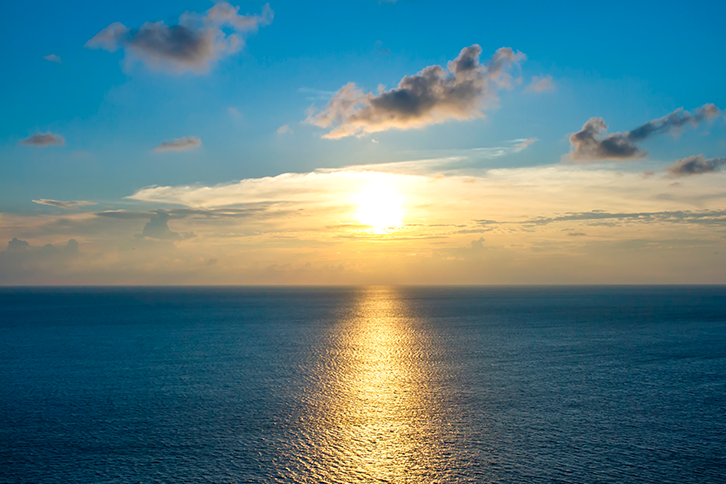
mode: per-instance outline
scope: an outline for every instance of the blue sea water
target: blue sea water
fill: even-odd
[[[13,288],[0,290],[0,483],[284,482],[288,483],[419,482],[536,483],[726,483],[726,287],[363,288],[94,288],[52,289]]]

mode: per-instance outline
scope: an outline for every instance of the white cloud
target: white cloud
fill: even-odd
[[[292,131],[288,124],[287,126],[287,124],[281,126],[277,129],[277,133],[280,134],[285,134],[292,133]]]
[[[58,56],[54,54],[50,54],[50,55],[43,56],[43,60],[44,59],[51,62],[58,63],[62,63],[61,58]]]
[[[76,209],[83,206],[89,206],[96,205],[96,202],[84,201],[60,201],[49,199],[41,199],[37,200],[32,200],[32,202],[42,205],[52,206],[65,209]]]

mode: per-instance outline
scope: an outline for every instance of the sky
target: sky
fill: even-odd
[[[440,2],[424,0],[320,2],[129,1],[123,2],[68,1],[2,4],[0,31],[4,67],[0,87],[0,285],[451,284],[726,284],[726,121],[725,2]]]

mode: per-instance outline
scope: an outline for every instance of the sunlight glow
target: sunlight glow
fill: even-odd
[[[355,200],[359,208],[356,214],[356,218],[361,224],[370,225],[373,231],[377,233],[386,232],[395,230],[402,225],[403,210],[402,207],[402,197],[389,186],[385,184],[376,184],[367,187],[356,196]]]

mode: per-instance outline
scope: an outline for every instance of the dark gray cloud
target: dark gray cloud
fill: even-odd
[[[702,155],[696,155],[681,159],[666,168],[667,173],[672,177],[682,177],[710,173],[720,171],[721,167],[726,166],[726,158],[715,158],[707,159]]]
[[[128,211],[122,210],[112,211],[96,212],[95,215],[101,217],[129,220],[135,220],[150,219],[160,214],[164,214],[170,220],[189,218],[202,218],[209,219],[232,218],[244,218],[265,211],[268,204],[254,204],[258,206],[247,208],[207,209],[177,209],[165,210],[143,211]]]
[[[265,4],[260,15],[239,15],[239,8],[223,1],[208,10],[205,15],[187,12],[181,16],[177,25],[169,26],[161,22],[147,22],[137,29],[130,29],[118,22],[111,24],[87,42],[86,47],[107,50],[113,52],[122,47],[130,60],[138,60],[153,68],[178,72],[189,71],[200,73],[206,72],[218,60],[239,51],[244,45],[243,35],[254,32],[261,26],[268,25],[273,20],[273,13],[269,4]]]
[[[49,131],[45,133],[38,133],[31,136],[20,141],[20,144],[28,146],[36,146],[40,147],[53,146],[57,146],[64,145],[65,141],[63,137],[57,134],[54,134]]]
[[[164,142],[155,148],[155,151],[181,151],[190,149],[201,146],[201,141],[199,138],[191,137],[183,137],[172,141]]]
[[[540,217],[527,220],[514,222],[510,221],[475,220],[476,223],[486,226],[494,224],[502,224],[532,226],[541,226],[561,222],[589,222],[597,224],[603,224],[623,222],[658,223],[679,223],[701,225],[721,225],[726,226],[726,210],[704,210],[702,211],[677,211],[613,213],[601,211],[579,212],[568,213],[554,217]]]
[[[332,129],[323,138],[336,139],[353,135],[357,136],[394,128],[401,129],[419,128],[453,119],[462,120],[483,116],[481,111],[487,103],[496,100],[500,89],[511,87],[513,79],[510,70],[525,58],[524,54],[514,51],[510,48],[500,48],[485,66],[479,63],[481,49],[478,44],[463,49],[457,58],[450,62],[445,70],[442,66],[429,66],[415,75],[403,77],[396,88],[386,91],[381,88],[379,94],[364,93],[352,83],[343,86],[331,99],[323,112],[309,114],[307,122],[320,127]]]
[[[32,202],[42,205],[52,206],[65,209],[76,209],[80,207],[85,206],[96,205],[96,202],[82,201],[62,201],[47,199],[41,199],[37,200],[32,200]]]
[[[27,241],[16,239],[18,238],[13,238],[12,240],[8,242],[8,246],[7,249],[8,251],[21,250],[29,248],[29,244]]]
[[[668,115],[645,123],[630,131],[619,133],[606,134],[607,126],[603,119],[594,117],[587,121],[580,130],[570,136],[571,149],[570,156],[572,161],[626,160],[645,157],[648,153],[640,148],[636,144],[658,134],[676,132],[688,125],[696,126],[703,121],[718,116],[721,111],[713,104],[707,104],[691,112],[679,109]]]

